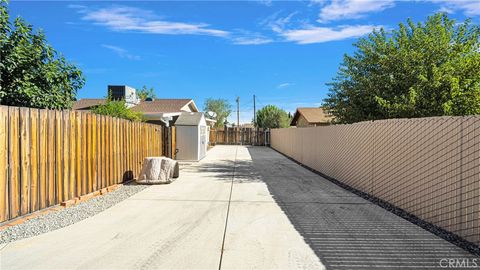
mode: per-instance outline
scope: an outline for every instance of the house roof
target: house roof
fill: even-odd
[[[183,110],[186,106],[190,105],[194,108],[193,111],[198,111],[198,110],[194,103],[192,99],[156,99],[152,101],[142,101],[137,105],[131,108],[132,110],[141,112],[146,113],[164,113],[179,112]]]
[[[329,115],[323,108],[297,108],[297,109],[293,118],[290,125],[295,126],[297,121],[301,114],[305,119],[307,119],[305,120],[311,124],[329,123],[333,120],[333,116]]]
[[[94,106],[101,105],[99,104],[104,104],[106,100],[104,99],[94,99],[88,98],[86,99],[81,99],[75,102],[72,108],[74,110],[87,110]]]
[[[181,114],[175,122],[175,126],[197,126],[199,125],[203,122],[205,126],[205,119],[203,113],[199,112],[182,112]]]
[[[207,122],[216,123],[217,121],[217,120],[205,117],[205,119]]]
[[[157,99],[152,101],[142,101],[138,104],[133,107],[132,106],[132,110],[141,112],[146,113],[167,113],[180,112],[185,110],[187,106],[191,107],[192,111],[198,111],[197,107],[192,99]],[[75,110],[87,110],[96,105],[104,104],[106,100],[104,99],[82,99],[75,102],[72,109]]]
[[[241,124],[240,127],[243,128],[254,128],[255,127],[254,124],[250,123],[243,123],[245,124]]]

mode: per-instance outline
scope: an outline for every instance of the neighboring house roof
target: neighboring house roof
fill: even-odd
[[[203,113],[199,112],[182,112],[181,114],[175,122],[175,126],[197,126],[201,124],[205,125],[205,118]]]
[[[254,125],[251,123],[243,123],[245,124],[241,124],[240,127],[245,128],[254,128]]]
[[[304,117],[309,124],[322,124],[329,123],[333,120],[333,116],[329,115],[323,108],[297,108],[297,109],[291,122],[290,126],[295,126],[301,114]]]
[[[152,101],[142,101],[138,104],[133,107],[132,106],[132,110],[142,112],[147,114],[150,113],[172,113],[184,111],[199,111],[192,99],[157,99]],[[75,110],[87,110],[95,106],[105,103],[106,99],[83,99],[76,101],[72,108]]]
[[[167,113],[178,112],[187,110],[189,106],[193,112],[198,111],[197,107],[192,99],[156,99],[152,101],[142,101],[137,105],[131,108],[132,110],[141,112],[146,113]]]
[[[75,102],[72,108],[74,110],[86,110],[91,109],[91,108],[101,104],[104,104],[106,100],[104,99],[94,99],[88,98],[86,99],[81,99]]]

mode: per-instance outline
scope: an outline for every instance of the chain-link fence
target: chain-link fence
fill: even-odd
[[[271,139],[273,148],[305,165],[346,184],[390,203],[424,220],[456,234],[469,241],[480,244],[480,117],[434,117],[413,119],[396,119],[357,123],[349,125],[335,125],[323,127],[279,129],[272,130]]]

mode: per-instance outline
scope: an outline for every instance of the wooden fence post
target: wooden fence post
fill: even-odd
[[[8,219],[9,213],[8,190],[8,150],[9,146],[8,141],[8,107],[1,106],[0,109],[0,222]]]

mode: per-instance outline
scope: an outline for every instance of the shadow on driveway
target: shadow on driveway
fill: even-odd
[[[445,259],[457,259],[472,264],[474,256],[460,248],[385,210],[342,188],[288,159],[268,147],[247,147],[252,160],[236,160],[234,184],[248,182],[265,182],[271,195],[296,229],[328,269],[370,269],[377,268],[400,269],[442,268],[446,263]],[[232,181],[232,161],[219,164],[202,164],[201,170],[218,173],[218,179]]]

